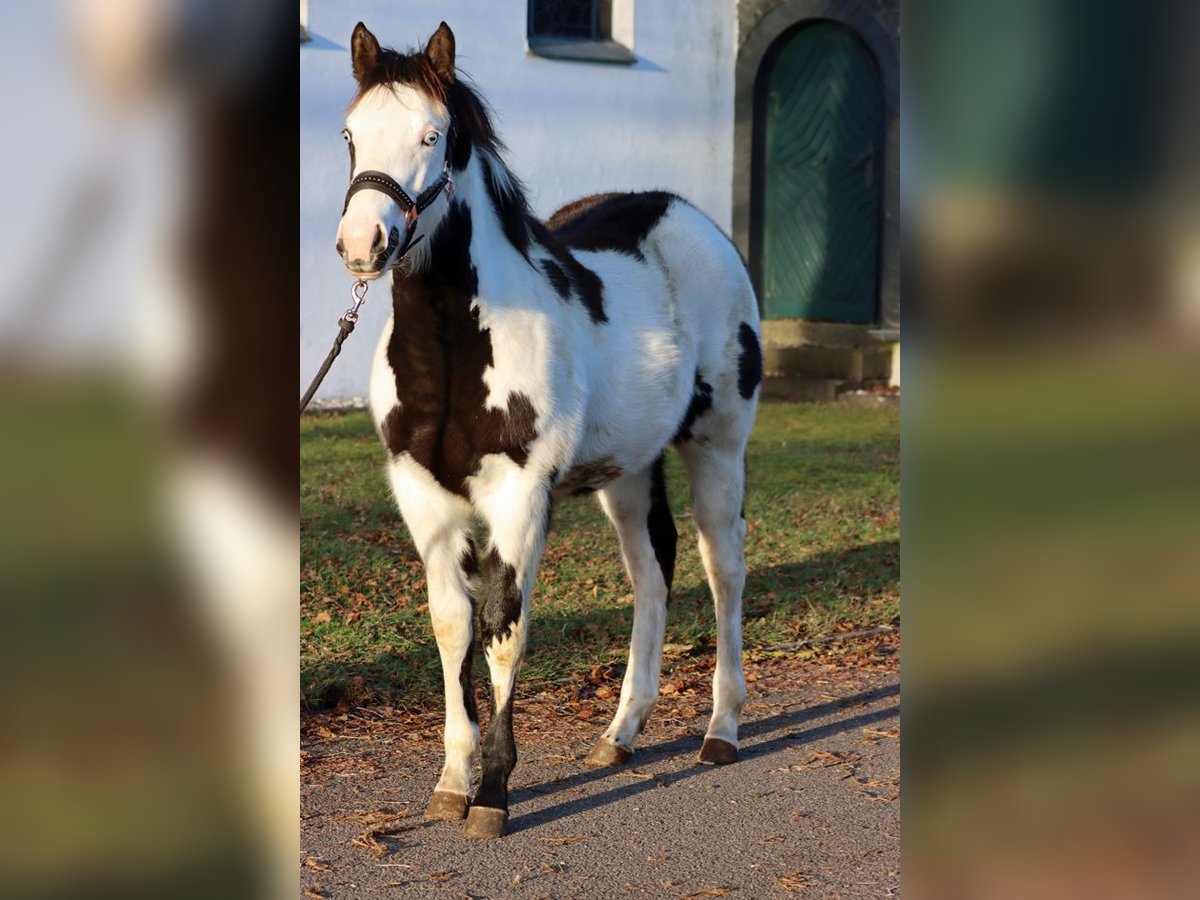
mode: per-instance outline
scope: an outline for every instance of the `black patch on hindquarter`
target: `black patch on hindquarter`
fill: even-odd
[[[485,648],[492,642],[509,637],[513,626],[521,615],[522,599],[514,567],[502,561],[494,547],[483,561],[481,580],[476,597],[479,614],[479,630],[481,643]]]
[[[741,348],[738,361],[738,388],[740,396],[749,400],[762,380],[763,374],[763,357],[758,337],[753,328],[746,321],[739,324],[738,337]]]
[[[551,216],[548,224],[557,238],[569,248],[588,251],[610,250],[626,254],[644,261],[641,243],[659,222],[676,196],[663,190],[637,193],[613,193],[583,198],[564,207]]]
[[[431,241],[430,251],[434,261],[427,272],[414,276],[397,269],[393,278],[393,329],[387,348],[387,360],[394,374],[398,402],[381,423],[381,437],[393,456],[407,452],[448,490],[466,498],[466,479],[475,473],[483,456],[501,452],[523,466],[536,433],[536,414],[529,398],[517,392],[509,395],[505,410],[484,407],[489,393],[482,374],[494,362],[489,330],[479,326],[478,313],[469,307],[478,291],[478,275],[469,253],[472,230],[471,211],[461,200],[453,200]]]
[[[647,522],[650,539],[656,558],[660,566],[669,595],[672,586],[676,557],[677,531],[669,508],[665,482],[664,459],[661,454],[651,467],[650,504]]]
[[[699,417],[712,408],[713,404],[713,389],[711,385],[704,381],[698,368],[694,377],[694,390],[690,403],[673,439],[674,444],[693,437],[692,428]]]

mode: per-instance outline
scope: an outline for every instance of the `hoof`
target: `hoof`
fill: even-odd
[[[499,838],[504,832],[508,813],[503,810],[485,807],[473,806],[470,810],[465,823],[464,830],[466,835],[473,838]]]
[[[461,820],[467,816],[468,808],[468,801],[466,796],[443,791],[435,791],[432,796],[424,812],[424,816],[427,820],[446,821],[456,821]]]
[[[586,759],[586,764],[593,767],[603,767],[623,765],[632,757],[632,750],[620,747],[602,737],[595,745]]]
[[[697,762],[702,765],[724,765],[736,762],[738,753],[737,748],[728,742],[718,738],[705,737]]]

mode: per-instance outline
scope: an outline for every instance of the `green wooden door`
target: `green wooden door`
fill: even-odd
[[[793,317],[828,322],[873,323],[876,319],[881,211],[884,112],[881,81],[871,52],[848,27],[832,22],[818,22],[801,28],[783,44],[765,76],[763,155],[760,285],[767,318]]]

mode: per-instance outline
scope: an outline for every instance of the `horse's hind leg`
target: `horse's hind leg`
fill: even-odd
[[[623,558],[635,591],[634,621],[627,667],[616,716],[588,757],[587,762],[595,766],[622,764],[631,756],[634,738],[644,726],[657,700],[667,605],[674,570],[677,533],[668,507],[663,474],[662,456],[644,472],[622,478],[602,491],[600,497],[602,507],[618,531]]]
[[[678,447],[692,483],[694,521],[698,527],[701,557],[714,599],[717,629],[717,660],[713,683],[713,711],[698,761],[704,764],[733,763],[737,758],[739,714],[746,695],[742,664],[741,605],[745,578],[744,543],[746,529],[742,513],[745,474],[743,448],[723,449],[714,443],[702,443],[690,440],[681,442]]]

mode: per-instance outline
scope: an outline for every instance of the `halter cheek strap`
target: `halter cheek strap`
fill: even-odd
[[[418,195],[415,201],[392,177],[381,171],[367,170],[360,173],[351,180],[345,198],[343,209],[343,217],[352,197],[361,190],[376,190],[386,195],[400,206],[405,215],[406,231],[404,243],[397,258],[397,263],[422,238],[413,239],[420,215],[444,192],[450,197],[453,193],[453,183],[450,162],[452,156],[454,127],[452,122],[445,143],[445,161],[442,173],[436,181]]]

